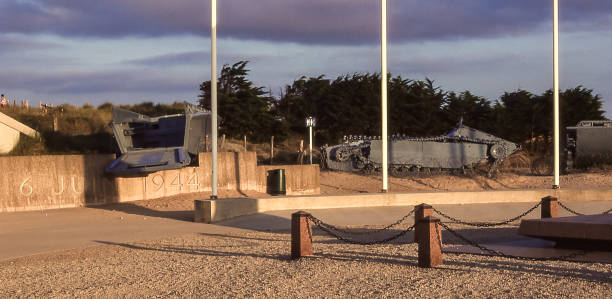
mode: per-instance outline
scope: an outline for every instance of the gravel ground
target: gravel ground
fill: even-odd
[[[417,244],[406,242],[414,237],[411,233],[401,240],[392,244],[366,246],[341,243],[316,231],[313,239],[315,255],[296,261],[289,260],[290,237],[287,231],[279,232],[253,232],[222,235],[202,234],[133,243],[102,244],[98,246],[27,257],[0,262],[0,297],[255,297],[444,297],[485,297],[610,298],[612,294],[612,264],[589,263],[525,261],[474,255],[444,255],[444,265],[431,269],[417,268]],[[461,231],[480,242],[500,238],[516,238],[515,230],[504,227],[497,229]],[[455,240],[444,234],[445,244],[458,244]]]
[[[527,261],[485,256],[444,254],[444,265],[431,269],[417,268],[417,245],[409,242],[413,237],[412,233],[392,244],[365,246],[342,243],[317,231],[313,238],[315,255],[296,261],[289,260],[290,248],[289,231],[250,232],[215,235],[206,233],[132,243],[102,243],[98,246],[24,257],[0,262],[0,297],[282,297],[454,297],[541,297],[612,298],[612,264],[557,261]],[[390,179],[390,191],[487,190],[533,188],[549,188],[553,178],[512,173],[504,173],[492,180],[481,176],[466,177],[446,175]],[[321,173],[321,190],[323,194],[380,192],[380,177],[325,171]],[[154,211],[189,211],[193,209],[193,199],[207,195],[202,193],[131,203],[118,209],[127,213],[144,208]],[[603,170],[561,176],[561,188],[583,188],[612,187],[612,171]],[[478,242],[497,242],[517,239],[516,226],[509,225],[493,229],[460,229],[461,233]],[[265,196],[265,194],[226,192],[221,197]],[[444,243],[453,246],[461,244],[447,233],[443,233]],[[190,212],[175,217],[179,219],[192,217]],[[111,209],[120,207],[106,206]]]

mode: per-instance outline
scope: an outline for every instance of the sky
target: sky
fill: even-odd
[[[200,83],[210,79],[210,0],[0,0],[0,91],[10,99],[27,99],[31,102],[83,104],[156,102],[196,101]],[[430,0],[426,1],[388,0],[388,69],[391,74],[413,79],[431,78],[444,90],[460,92],[467,90],[495,102],[504,92],[522,89],[539,94],[552,87],[552,0]],[[220,66],[248,59],[251,81],[276,95],[286,86],[303,75],[333,78],[343,74],[380,72],[380,0],[218,0],[218,61]],[[560,0],[560,74],[561,90],[581,85],[601,95],[608,118],[612,116],[612,69],[610,65],[612,42],[612,0]]]

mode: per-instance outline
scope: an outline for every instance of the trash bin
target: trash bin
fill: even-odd
[[[267,182],[267,193],[274,195],[282,195],[286,194],[286,190],[285,169],[276,169],[268,171]]]

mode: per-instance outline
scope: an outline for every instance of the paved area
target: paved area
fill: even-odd
[[[97,208],[84,208],[0,214],[0,261],[18,257],[109,243],[121,243],[155,239],[199,233],[214,234],[238,233],[248,231],[267,231],[283,233],[289,233],[291,211],[277,211],[240,217],[215,224],[192,223],[193,215],[192,210],[170,211],[160,211],[149,209],[135,208],[129,204],[123,204]],[[358,208],[311,210],[312,215],[332,224],[343,226],[362,226],[367,225],[378,226],[392,223],[412,210],[412,206],[402,207]],[[529,203],[506,203],[498,204],[440,205],[435,207],[450,215],[472,221],[499,220],[510,218],[520,214],[535,204]],[[573,203],[566,204],[571,208],[583,213],[598,213],[611,208],[612,202],[591,202]],[[539,218],[539,210],[537,209],[526,218]],[[560,211],[560,216],[570,216],[564,211]]]
[[[154,216],[147,214],[137,214],[114,210],[91,208],[76,208],[33,212],[4,213],[0,215],[0,260],[48,252],[98,245],[102,242],[124,242],[153,239],[180,235],[205,231],[213,233],[225,233],[238,230],[231,227],[201,224],[190,221],[176,219],[177,215],[186,214],[190,211],[158,213]]]

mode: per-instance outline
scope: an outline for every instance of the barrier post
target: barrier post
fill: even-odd
[[[419,225],[421,219],[423,219],[428,216],[432,216],[433,210],[432,211],[432,206],[422,203],[422,204],[415,206],[414,221],[415,227]],[[414,237],[414,242],[418,242],[418,236],[415,232]]]
[[[431,216],[427,216],[420,220],[418,225],[416,227],[416,234],[418,237],[418,263],[419,267],[431,268],[442,264],[442,254],[441,250],[442,242],[442,237],[439,223],[439,219]]]
[[[548,196],[541,199],[542,202],[541,207],[541,218],[557,218],[558,216],[558,200],[556,197]]]
[[[291,227],[291,259],[298,259],[305,256],[309,256],[313,254],[312,245],[312,233],[310,220],[309,218],[310,214],[304,211],[299,211],[292,214]]]
[[[270,145],[270,161],[272,164],[272,162],[274,158],[274,136],[271,136]]]

